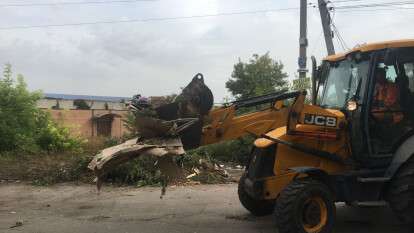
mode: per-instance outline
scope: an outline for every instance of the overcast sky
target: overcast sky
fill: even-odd
[[[15,72],[23,74],[31,90],[41,90],[52,93],[123,96],[131,96],[136,93],[150,96],[176,93],[191,80],[194,74],[201,72],[214,94],[217,102],[229,95],[225,88],[225,83],[230,77],[233,65],[240,59],[247,61],[253,53],[263,54],[269,51],[271,56],[285,64],[285,70],[292,79],[297,70],[299,18],[299,9],[290,11],[243,15],[186,19],[171,21],[163,21],[46,28],[10,30],[0,30],[0,63],[11,63]],[[119,3],[95,5],[75,5],[39,7],[0,7],[0,27],[104,21],[186,16],[294,7],[299,6],[299,0],[160,0],[132,3]],[[414,38],[414,10],[336,12],[335,23],[350,48],[360,43],[405,38]],[[313,54],[320,58],[326,55],[318,12],[314,9],[309,10],[309,54]],[[0,4],[15,3],[36,3],[59,2],[58,0],[1,0]],[[59,0],[65,2],[86,0]],[[378,3],[391,0],[376,0]],[[338,51],[342,49],[336,43]]]

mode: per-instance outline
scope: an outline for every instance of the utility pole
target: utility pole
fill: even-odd
[[[335,54],[335,50],[332,38],[331,21],[331,19],[329,11],[327,7],[327,1],[325,0],[318,0],[319,9],[321,18],[325,41],[327,49],[328,55],[333,55]]]
[[[307,49],[308,45],[307,32],[307,6],[308,8],[307,0],[300,0],[300,33],[299,44],[300,46],[298,63],[299,67],[298,71],[299,73],[299,79],[306,78],[307,71]]]

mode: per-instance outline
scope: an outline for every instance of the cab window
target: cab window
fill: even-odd
[[[328,108],[341,109],[345,108],[346,104],[349,100],[357,95],[361,94],[356,92],[361,90],[361,88],[358,89],[358,85],[362,84],[362,80],[366,79],[368,75],[369,65],[369,61],[365,60],[358,62],[348,60],[344,60],[339,62],[329,64],[329,66],[325,74],[326,76],[322,94],[320,102],[319,102],[322,107]]]

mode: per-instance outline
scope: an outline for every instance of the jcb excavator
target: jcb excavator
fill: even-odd
[[[176,134],[180,137],[184,148],[188,149],[233,139],[249,134],[256,136],[248,165],[239,182],[238,191],[241,204],[254,215],[261,216],[273,214],[280,233],[328,233],[333,231],[335,216],[335,202],[345,202],[349,204],[360,202],[387,201],[398,217],[408,225],[413,226],[414,220],[414,40],[403,40],[363,45],[345,53],[326,57],[318,67],[314,58],[313,65],[311,103],[306,103],[306,91],[300,91],[265,95],[235,102],[228,106],[211,110],[211,93],[186,98],[187,107],[181,102],[171,109],[177,113],[172,117],[159,117],[171,123],[174,119],[180,118],[179,122],[188,116],[187,123],[179,123]],[[393,85],[395,103],[390,107],[386,99],[378,102],[378,95],[388,95],[378,90],[380,73],[385,73],[386,79],[381,85]],[[239,109],[260,106],[258,110],[250,113],[238,115]],[[199,117],[195,117],[188,112],[197,113]],[[157,110],[161,115],[167,111]],[[200,75],[196,80],[203,80]]]

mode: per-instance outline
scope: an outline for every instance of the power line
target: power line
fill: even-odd
[[[400,9],[405,7],[397,7],[400,6],[410,5],[414,4],[414,1],[401,1],[374,3],[366,4],[350,5],[340,6],[338,7],[333,4],[336,3],[360,2],[362,0],[338,0],[340,1],[329,2],[331,3],[333,7],[331,9],[333,13],[334,17],[335,16],[335,12],[347,12],[351,12],[360,11],[360,9],[370,8],[374,8],[375,9],[370,9],[370,11],[382,10],[384,6],[385,7],[393,7],[392,10],[397,10],[394,8]],[[334,22],[333,18],[332,20],[332,28],[333,32],[336,36],[336,39],[343,50],[349,50],[349,47],[348,47],[346,42],[342,36],[338,28]]]
[[[368,4],[346,5],[335,6],[334,4],[340,3],[339,4],[354,2],[359,2],[364,1],[365,3],[371,1],[373,0],[337,0],[335,1],[330,1],[328,2],[334,6],[330,9],[335,12],[346,13],[370,12],[371,14],[372,12],[385,11],[409,10],[413,9],[414,8],[403,7],[405,6],[414,4],[414,1],[402,1],[380,2],[376,2]]]
[[[109,0],[107,1],[81,1],[67,2],[41,3],[18,3],[0,4],[0,7],[36,7],[55,6],[76,5],[99,5],[110,4],[119,3],[121,4],[141,2],[154,2],[159,0]]]
[[[336,9],[355,9],[368,8],[379,7],[396,6],[413,5],[414,3],[414,1],[404,1],[402,2],[396,2],[378,3],[365,4],[353,5],[348,5],[336,7]]]
[[[332,5],[332,11],[335,17],[335,12],[346,12],[350,12],[361,11],[358,9],[372,8],[376,8],[374,9],[370,9],[370,11],[380,10],[384,8],[381,7],[393,7],[393,9],[391,10],[402,9],[400,8],[407,9],[403,7],[400,6],[410,5],[414,4],[414,1],[401,1],[374,3],[367,4],[349,5],[341,6],[337,7],[333,4],[339,3],[358,2],[362,1],[360,0],[339,0],[334,2],[330,1]],[[348,50],[349,48],[346,42],[342,36],[338,28],[334,22],[333,18],[332,20],[332,29],[340,46],[341,46],[343,50]]]
[[[257,14],[277,12],[283,11],[298,10],[300,7],[292,7],[290,8],[266,9],[263,10],[249,11],[232,12],[213,14],[196,15],[188,16],[168,17],[150,18],[137,19],[123,20],[119,20],[97,21],[89,22],[69,23],[53,24],[31,25],[16,26],[6,27],[0,27],[0,30],[18,30],[42,28],[57,28],[75,26],[97,25],[102,24],[109,24],[132,23],[140,23],[160,21],[172,21],[188,19],[200,18],[204,18],[226,16],[240,15]],[[101,3],[120,2],[157,1],[155,0],[112,0],[108,1],[100,1]],[[336,12],[351,12],[350,7],[353,5],[349,5],[348,8],[335,7]],[[397,2],[401,5],[408,4],[414,4],[414,1],[407,1],[403,2]],[[386,9],[389,10],[408,10],[414,8],[400,8]],[[352,2],[360,0],[343,0],[334,2]],[[370,4],[364,4],[363,7],[359,7],[363,5],[354,5],[354,7],[358,7],[363,8]],[[352,10],[352,12],[359,11],[363,11],[357,9],[356,10]],[[379,9],[371,9],[370,11],[381,10]],[[87,2],[82,2],[84,3],[92,3],[92,1]],[[81,2],[71,2],[74,3],[81,3]],[[310,6],[311,9],[315,7]],[[385,4],[391,4],[389,3],[382,3]]]
[[[335,33],[336,37],[336,38],[341,46],[343,50],[349,50],[349,46],[348,48],[346,41],[344,40],[337,27],[335,24],[332,24],[333,32]]]
[[[334,4],[341,3],[356,2],[360,2],[364,1],[364,2],[368,0],[338,0],[336,1],[330,1],[330,3],[336,3]]]
[[[1,27],[0,26],[0,30],[8,30],[25,29],[48,28],[68,27],[73,26],[97,25],[100,24],[108,24],[131,23],[139,23],[159,21],[171,21],[187,19],[202,18],[216,17],[225,16],[244,15],[253,14],[258,14],[275,12],[295,10],[299,10],[298,6],[293,8],[286,8],[270,9],[251,11],[230,12],[224,13],[210,14],[198,15],[186,16],[170,17],[148,18],[139,19],[121,20],[100,21],[88,22],[70,23],[54,24],[32,25],[23,26]]]
[[[365,0],[339,0],[335,1],[330,1],[333,3],[337,3],[350,2],[354,2],[367,1]]]
[[[365,5],[367,1],[368,2],[373,1],[377,1],[377,2],[370,3],[367,5],[372,4],[388,4],[401,3],[401,1],[394,1],[380,2],[379,3],[378,0],[342,0],[330,1],[328,0],[328,3],[335,4],[341,4],[355,2],[364,2]],[[351,5],[350,5],[348,6],[353,6]]]
[[[358,12],[362,11],[366,8],[370,8],[370,12],[382,10],[389,10],[414,9],[414,8],[406,8],[401,6],[414,4],[414,1],[400,1],[376,3],[366,4],[352,5],[348,5],[336,7],[334,3],[360,2],[362,0],[338,0],[340,1],[330,2],[332,5],[331,11],[335,17],[335,12]],[[338,43],[342,48],[344,50],[349,50],[347,44],[333,20],[334,17],[332,17],[332,28],[333,32],[336,36]]]
[[[352,10],[337,10],[337,12],[342,13],[355,13],[362,12],[360,13],[370,12],[374,12],[389,11],[393,11],[410,10],[414,10],[414,8],[403,7],[399,8],[394,7],[392,8],[388,8],[370,9],[364,9],[358,10],[360,9]]]
[[[414,1],[408,1],[406,2],[401,2],[383,3],[379,4],[363,5],[356,5],[352,6],[352,5],[340,7],[336,7],[335,10],[338,12],[366,12],[387,11],[406,10],[410,10],[414,9],[414,8],[410,7],[405,7],[403,6],[414,5]]]
[[[332,16],[331,23],[331,27],[334,35],[336,35],[335,37],[338,42],[344,51],[347,50],[349,50],[349,47],[347,45],[335,23],[336,10],[336,6],[331,2],[332,6],[333,6],[331,11],[333,15]]]

